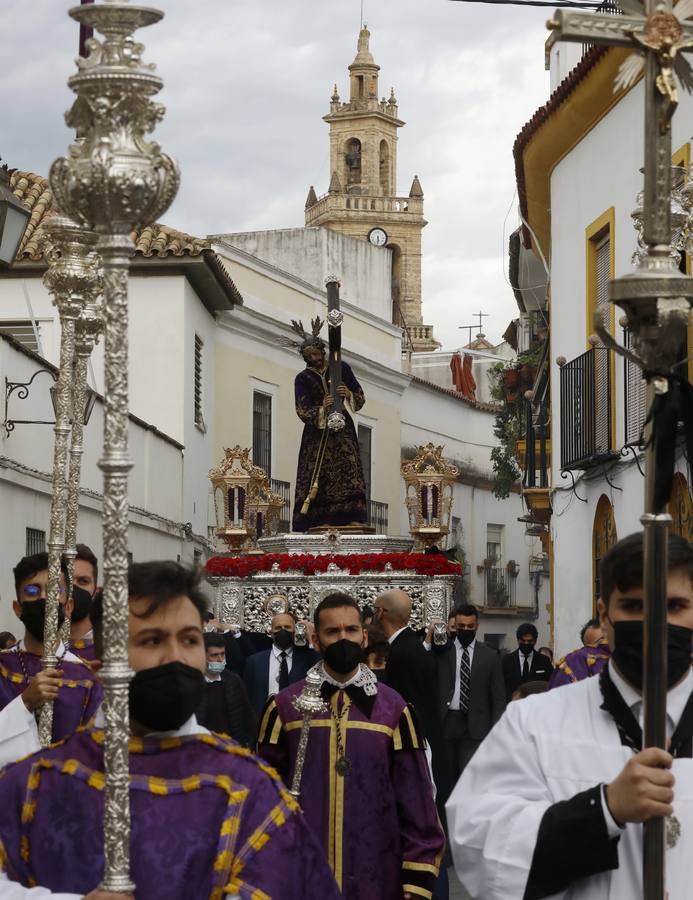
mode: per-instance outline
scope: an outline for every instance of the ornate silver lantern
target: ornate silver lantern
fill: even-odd
[[[402,464],[401,471],[406,487],[406,502],[409,519],[409,528],[420,549],[437,545],[443,537],[449,534],[453,500],[453,487],[460,470],[456,466],[445,461],[442,455],[443,447],[431,443],[418,448],[417,454],[413,460]]]
[[[243,449],[237,444],[233,449],[225,448],[225,456],[220,465],[211,469],[209,475],[213,487],[217,525],[216,534],[232,552],[242,552],[256,549],[258,505],[258,498],[266,480],[266,476],[263,470],[251,461],[249,448]]]

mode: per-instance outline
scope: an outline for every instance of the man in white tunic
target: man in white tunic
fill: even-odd
[[[642,751],[642,664],[643,570],[642,533],[621,540],[605,555],[601,567],[602,600],[598,603],[599,617],[613,655],[607,668],[597,677],[510,704],[461,777],[446,807],[452,851],[457,873],[472,897],[487,900],[634,900],[642,895],[642,823],[656,816],[667,816],[668,847],[666,854],[668,900],[685,900],[693,895],[691,885],[693,850],[693,674],[691,670],[691,640],[693,636],[693,550],[686,540],[670,535],[667,588],[669,690],[667,704],[667,729],[670,753],[653,747]]]

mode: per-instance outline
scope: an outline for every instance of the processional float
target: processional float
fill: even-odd
[[[77,98],[65,119],[77,134],[67,156],[53,162],[49,179],[60,213],[46,230],[46,254],[50,266],[45,279],[59,312],[62,325],[49,545],[49,581],[44,638],[46,666],[57,666],[60,559],[64,551],[74,561],[87,360],[103,326],[104,342],[104,411],[103,454],[99,464],[104,476],[103,503],[104,640],[103,669],[105,734],[104,739],[105,790],[103,891],[128,893],[134,889],[129,872],[130,821],[128,740],[129,736],[128,685],[132,674],[128,664],[128,555],[128,472],[132,465],[128,453],[128,268],[133,249],[132,231],[152,222],[172,203],[180,181],[176,163],[145,137],[163,117],[164,107],[151,99],[163,86],[152,65],[142,62],[143,45],[132,39],[135,30],[161,20],[162,11],[129,4],[128,0],[108,0],[71,9],[68,14],[83,27],[96,30],[103,38],[86,40],[87,56],[77,60],[78,72],[67,81]],[[50,740],[52,710],[46,705],[40,721],[42,742]]]
[[[548,24],[558,40],[628,48],[633,50],[619,69],[613,90],[631,88],[644,72],[645,116],[645,156],[642,236],[643,249],[634,272],[610,282],[610,300],[624,310],[634,342],[636,354],[619,346],[601,321],[595,323],[597,335],[605,345],[641,368],[647,383],[645,510],[641,520],[644,530],[644,747],[666,747],[667,653],[667,530],[672,518],[664,512],[672,488],[677,422],[685,421],[690,446],[693,429],[693,400],[680,355],[680,338],[688,323],[693,294],[693,278],[681,273],[671,253],[671,120],[678,102],[676,76],[689,93],[693,88],[693,71],[682,54],[693,49],[693,0],[679,0],[675,8],[670,0],[618,0],[624,15],[607,15],[558,9]],[[665,821],[661,816],[644,825],[643,882],[645,900],[665,900],[665,845],[675,843],[680,826],[673,816]]]

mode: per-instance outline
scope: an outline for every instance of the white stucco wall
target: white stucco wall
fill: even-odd
[[[637,194],[642,188],[643,140],[643,89],[640,83],[627,95],[558,163],[551,175],[551,315],[552,446],[554,479],[552,531],[554,552],[554,590],[556,650],[563,654],[579,643],[579,629],[592,614],[592,532],[597,502],[603,493],[612,500],[618,538],[640,529],[639,519],[643,508],[643,480],[630,454],[611,466],[608,474],[614,488],[606,480],[603,469],[591,469],[583,476],[576,471],[578,495],[588,501],[582,503],[569,488],[570,479],[560,480],[560,416],[570,416],[570,410],[561,410],[560,371],[555,361],[558,355],[571,360],[587,350],[586,228],[612,206],[615,216],[615,276],[631,272],[631,256],[637,244],[631,218]],[[675,151],[689,139],[693,100],[682,91],[680,106],[673,121],[672,145]],[[616,451],[624,445],[623,361],[615,360],[616,409]],[[618,323],[622,311],[614,309],[615,335],[620,343],[623,333]]]
[[[470,603],[484,606],[484,575],[476,570],[486,557],[487,525],[503,525],[502,563],[514,560],[520,565],[520,571],[515,584],[516,605],[532,607],[535,603],[534,588],[529,576],[529,558],[542,552],[538,539],[525,535],[525,525],[517,520],[524,512],[520,495],[514,493],[504,500],[495,498],[490,487],[493,472],[489,454],[496,441],[493,435],[494,413],[474,408],[456,397],[444,394],[426,385],[414,381],[407,387],[402,400],[402,447],[409,448],[428,443],[444,444],[444,457],[459,464],[468,479],[477,478],[477,484],[459,483],[455,484],[453,515],[461,520],[463,546],[469,568]],[[516,627],[523,620],[515,615],[485,614],[481,618],[480,633],[506,634],[505,647],[512,650],[516,645],[514,634]],[[549,587],[547,578],[541,578],[537,603],[539,617],[533,620],[538,630],[540,644],[550,644],[548,620]],[[408,530],[407,514],[404,505],[404,488],[402,483],[401,492],[403,534]]]
[[[11,609],[13,594],[12,568],[26,552],[26,527],[49,532],[49,523],[53,450],[53,430],[50,425],[18,424],[10,434],[0,427],[0,630],[7,628],[17,634],[17,623]],[[129,548],[135,561],[160,558],[192,560],[194,544],[183,539],[179,523],[186,521],[183,515],[183,453],[180,447],[146,425],[130,419],[129,446],[133,465],[128,482],[130,510]],[[98,399],[85,432],[78,540],[91,546],[100,559],[102,554],[101,527],[101,497],[103,478],[97,463],[102,454],[103,407]],[[39,375],[33,383],[27,400],[9,399],[10,418],[33,419],[53,419],[48,390],[53,381],[48,375]],[[0,339],[0,380],[27,382],[41,366],[34,360]]]
[[[324,289],[324,281],[328,274],[339,274],[341,281],[340,296],[345,300],[389,322],[392,318],[391,279],[392,253],[386,248],[375,247],[364,241],[324,228],[311,227],[228,234],[221,237],[232,245],[289,273],[296,275],[319,289]]]

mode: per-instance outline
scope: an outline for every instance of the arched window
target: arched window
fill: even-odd
[[[609,548],[617,541],[616,527],[612,504],[607,495],[602,495],[599,499],[596,510],[593,527],[592,553],[593,559],[593,610],[596,615],[596,604],[601,595],[600,574],[600,567],[601,561]]]
[[[391,193],[390,188],[390,153],[389,146],[386,140],[381,140],[380,144],[379,165],[379,176],[380,184],[383,194],[387,196]]]
[[[346,171],[346,180],[347,191],[351,185],[357,185],[361,183],[362,154],[361,141],[353,137],[346,142],[344,158]]]
[[[672,532],[679,535],[688,541],[693,540],[693,503],[686,479],[681,472],[675,472],[668,509],[673,521],[671,528]]]

